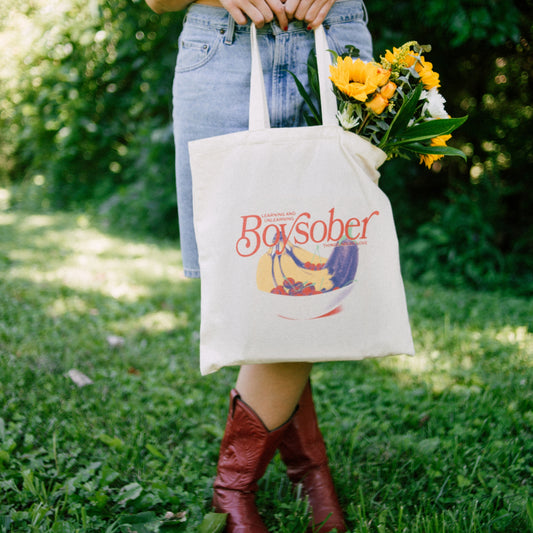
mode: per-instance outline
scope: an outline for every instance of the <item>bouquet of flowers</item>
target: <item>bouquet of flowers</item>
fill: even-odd
[[[422,54],[430,51],[432,47],[419,45],[416,41],[410,41],[391,51],[387,50],[378,62],[365,62],[358,58],[359,52],[354,46],[347,46],[348,52],[340,56],[334,52],[335,64],[330,66],[330,77],[337,100],[339,123],[344,129],[360,135],[384,151],[388,157],[418,157],[420,162],[430,167],[434,161],[448,155],[466,157],[463,152],[446,144],[454,130],[464,123],[468,117],[450,118],[444,107],[445,100],[439,91],[440,84],[439,75],[433,70],[433,66]],[[300,93],[310,108],[311,114],[306,117],[308,125],[321,124],[320,106],[316,106],[297,78],[293,74]],[[318,78],[316,66],[316,57],[313,52],[309,57],[308,69],[311,92],[319,99]]]

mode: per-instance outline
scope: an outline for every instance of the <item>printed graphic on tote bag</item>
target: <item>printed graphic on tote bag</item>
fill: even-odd
[[[331,208],[325,219],[315,218],[308,212],[284,212],[242,216],[242,232],[236,243],[237,253],[242,257],[259,256],[256,279],[258,289],[276,300],[276,310],[280,317],[291,319],[311,319],[329,316],[340,312],[342,302],[353,288],[359,262],[359,246],[366,244],[368,226],[376,219],[380,211],[374,211],[363,218],[351,217],[344,220],[336,216],[335,208]]]

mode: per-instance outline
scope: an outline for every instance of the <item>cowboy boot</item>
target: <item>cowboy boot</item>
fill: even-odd
[[[325,444],[319,428],[316,412],[314,406],[310,382],[308,382],[300,399],[299,407],[283,435],[279,448],[282,460],[287,465],[287,473],[291,481],[295,484],[300,483],[307,497],[312,510],[313,525],[317,527],[316,531],[323,533],[329,532],[335,529],[340,533],[347,531],[342,510],[338,501],[328,463]]]
[[[222,440],[214,488],[213,505],[217,513],[228,513],[226,528],[226,533],[268,533],[255,505],[255,494],[258,488],[257,482],[264,474],[277,449],[289,422],[272,431],[268,430],[253,409],[241,400],[235,388],[230,395],[230,407],[224,436]]]

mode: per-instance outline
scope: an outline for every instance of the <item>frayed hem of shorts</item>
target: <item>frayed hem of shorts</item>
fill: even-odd
[[[199,279],[200,277],[200,271],[195,269],[184,269],[184,271],[183,272],[185,277],[191,279]]]

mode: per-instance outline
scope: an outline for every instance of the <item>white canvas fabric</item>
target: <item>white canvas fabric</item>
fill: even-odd
[[[255,32],[252,28],[252,69],[249,130],[192,142],[189,147],[193,180],[194,218],[202,281],[201,300],[200,367],[203,375],[225,366],[256,363],[352,360],[396,354],[415,354],[412,339],[399,260],[398,244],[390,202],[378,186],[379,168],[386,158],[383,152],[360,137],[344,130],[337,124],[335,100],[328,77],[329,52],[323,28],[315,31],[324,126],[297,128],[269,128],[267,107]]]

